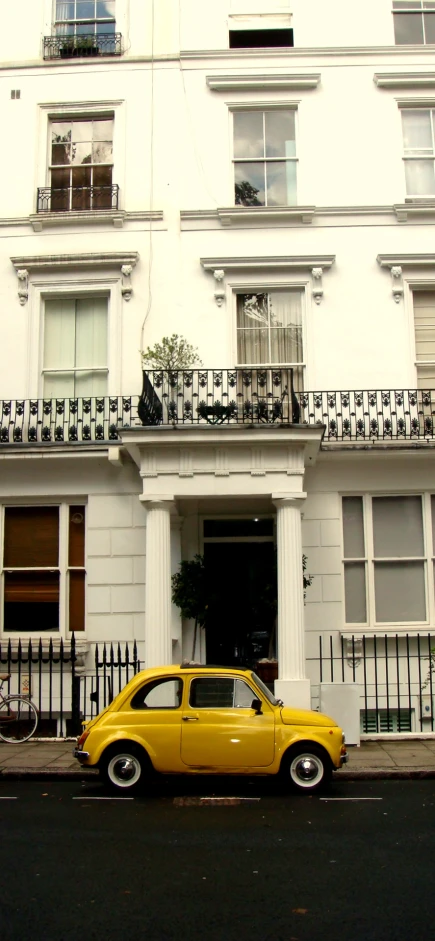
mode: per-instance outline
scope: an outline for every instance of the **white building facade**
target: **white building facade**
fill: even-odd
[[[432,723],[431,683],[400,676],[399,657],[416,657],[416,644],[435,631],[435,484],[434,469],[435,361],[435,257],[432,241],[435,207],[435,4],[423,2],[337,0],[332,9],[321,0],[218,0],[206,6],[201,0],[18,0],[11,9],[0,52],[3,126],[0,279],[3,360],[0,378],[1,644],[76,637],[85,670],[97,644],[135,642],[146,667],[193,657],[204,662],[277,664],[276,692],[288,703],[309,707],[319,701],[319,680],[362,681],[362,653],[375,662],[377,649],[396,651],[396,699],[390,703],[385,683],[377,691],[376,711],[387,710],[387,731],[395,730],[405,697],[410,731],[418,727],[430,685],[428,720]],[[210,621],[197,633],[171,603],[171,574],[195,554],[205,555],[210,570]],[[176,332],[198,348],[201,365],[179,374],[148,372],[143,383],[140,351]],[[275,553],[278,577],[277,626],[266,596]],[[313,580],[303,597],[302,555]],[[366,684],[361,706],[369,716]]]

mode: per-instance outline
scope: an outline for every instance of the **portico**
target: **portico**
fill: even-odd
[[[145,634],[146,666],[172,662],[174,642],[179,634],[171,603],[171,573],[181,559],[182,544],[184,558],[192,557],[200,548],[188,535],[183,539],[183,506],[214,506],[216,514],[232,505],[234,514],[246,500],[252,506],[267,506],[271,515],[276,514],[278,586],[277,643],[279,671],[275,692],[283,702],[310,709],[310,683],[306,676],[305,662],[301,519],[305,497],[304,484],[305,468],[315,463],[324,427],[259,425],[247,427],[228,424],[220,426],[170,428],[159,426],[124,430],[122,436],[123,445],[137,465],[142,481],[140,500],[146,511]]]

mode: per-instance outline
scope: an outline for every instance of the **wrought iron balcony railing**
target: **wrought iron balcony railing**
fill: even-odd
[[[284,368],[165,370],[143,371],[143,388],[138,407],[138,413],[143,425],[183,423],[200,423],[219,424],[232,422],[249,423],[298,422],[300,417],[300,407],[294,388],[296,381],[300,379],[299,370],[288,367]]]
[[[90,33],[75,36],[71,35],[45,36],[43,42],[43,59],[66,59],[78,57],[120,56],[122,52],[122,33],[110,33],[98,34]]]
[[[103,210],[119,210],[119,188],[117,184],[79,187],[65,187],[61,188],[39,187],[37,193],[37,213]]]
[[[142,396],[112,396],[85,398],[60,398],[0,400],[0,445],[108,442],[122,439],[123,429],[143,426],[189,424],[203,425],[240,424],[300,424],[325,426],[324,442],[381,442],[404,441],[422,442],[435,439],[435,390],[410,390],[331,392],[304,392],[296,390],[293,384],[301,377],[288,369],[260,369],[153,371],[144,372]]]
[[[0,400],[0,444],[33,444],[116,441],[119,437],[122,429],[138,423],[137,414],[138,396],[104,396],[106,397],[15,400]]]

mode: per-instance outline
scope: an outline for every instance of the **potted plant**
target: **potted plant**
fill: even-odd
[[[92,56],[98,56],[99,50],[94,34],[78,35],[72,37],[68,37],[62,44],[60,48],[60,54],[61,58]]]
[[[179,571],[172,576],[172,601],[178,607],[183,618],[194,620],[194,628],[191,660],[195,659],[198,625],[203,628],[206,622],[208,609],[206,572],[204,558],[197,554],[192,560],[180,562]]]

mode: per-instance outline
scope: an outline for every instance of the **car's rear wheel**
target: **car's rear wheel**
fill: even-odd
[[[125,743],[109,750],[104,754],[100,764],[100,773],[111,789],[121,792],[130,792],[136,789],[145,782],[147,767],[146,755],[138,747]]]
[[[302,793],[312,793],[321,789],[327,785],[330,779],[332,770],[330,759],[322,749],[315,746],[306,745],[292,750],[285,756],[282,769],[285,777],[292,788]]]

